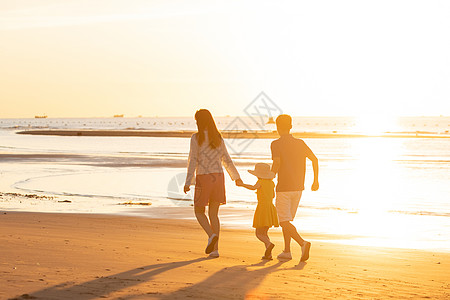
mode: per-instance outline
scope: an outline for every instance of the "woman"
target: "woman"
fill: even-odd
[[[191,137],[190,149],[187,174],[184,189],[185,194],[189,191],[194,177],[194,173],[196,173],[195,182],[194,205],[195,215],[199,223],[208,236],[208,243],[205,252],[211,257],[219,257],[218,244],[220,225],[218,214],[219,206],[226,203],[224,177],[222,165],[224,166],[232,179],[239,183],[243,183],[228,153],[221,135],[217,128],[211,113],[205,109],[201,109],[196,112],[195,117],[197,124],[198,132]],[[209,221],[205,213],[205,206],[208,206]]]

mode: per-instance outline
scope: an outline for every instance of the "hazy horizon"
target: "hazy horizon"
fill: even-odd
[[[126,115],[191,116],[199,108],[209,108],[214,116],[244,114],[243,109],[262,91],[285,112],[295,115],[324,116],[337,115],[341,116],[450,115],[450,38],[450,3],[441,1],[383,1],[371,2],[350,0],[335,2],[286,1],[281,4],[269,1],[181,1],[69,0],[62,2],[54,0],[0,2],[0,38],[2,42],[0,99],[2,106],[0,117],[31,117],[44,114],[61,117]]]
[[[44,114],[42,115],[46,116],[46,119],[84,119],[107,118],[114,118],[118,119],[123,118],[123,119],[132,118],[190,118],[194,119],[194,113],[191,115],[139,115],[135,116],[131,115],[124,115],[123,117],[105,116],[73,116],[69,117],[61,116],[48,116]],[[303,117],[308,118],[359,118],[362,116],[354,115],[292,115],[291,113],[291,117],[295,118],[299,118]],[[419,118],[423,117],[444,118],[450,117],[450,115],[396,115],[389,117],[396,118]],[[245,117],[249,116],[243,114],[241,115],[218,115],[212,116],[215,118],[220,118]],[[0,119],[36,119],[36,116],[25,116],[23,117],[0,117]],[[264,116],[268,118],[270,116]],[[41,115],[35,115],[38,116],[43,116]]]

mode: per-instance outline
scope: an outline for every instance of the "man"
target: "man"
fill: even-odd
[[[314,176],[314,181],[311,188],[314,192],[319,189],[318,175],[318,160],[314,154],[304,141],[293,137],[290,133],[292,126],[292,118],[288,115],[283,114],[278,116],[276,120],[277,130],[280,136],[280,138],[272,142],[271,149],[273,162],[272,171],[278,175],[278,182],[276,188],[276,204],[280,225],[281,225],[284,239],[284,249],[282,253],[278,255],[278,260],[288,260],[292,259],[291,250],[290,251],[291,238],[295,240],[301,247],[302,251],[301,262],[305,261],[309,258],[309,254],[311,243],[303,240],[297,231],[296,227],[290,222],[294,220],[296,213],[304,187],[306,157],[312,161]]]

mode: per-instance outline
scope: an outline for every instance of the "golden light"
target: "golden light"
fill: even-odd
[[[405,235],[405,227],[397,223],[397,217],[388,212],[395,210],[398,199],[398,188],[396,184],[396,179],[402,174],[398,174],[398,170],[395,166],[402,152],[402,141],[384,137],[368,137],[354,140],[350,151],[353,158],[352,167],[355,171],[349,179],[352,183],[352,189],[347,192],[347,199],[349,206],[357,213],[347,218],[340,219],[340,224],[341,228],[344,232],[350,230],[356,232],[362,236],[368,236],[374,238],[393,238]]]
[[[355,132],[364,134],[365,135],[375,136],[384,134],[387,132],[392,132],[398,130],[397,118],[391,115],[385,114],[363,114],[356,118],[354,129]]]
[[[353,178],[354,186],[355,207],[362,213],[366,212],[370,214],[385,212],[390,208],[391,198],[395,193],[396,189],[395,183],[396,161],[401,154],[402,149],[402,145],[401,141],[378,137],[361,138],[355,142],[351,150],[352,155],[355,159],[354,164],[355,173]],[[360,199],[359,195],[365,195],[365,199]]]

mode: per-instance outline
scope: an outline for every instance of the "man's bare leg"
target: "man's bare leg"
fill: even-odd
[[[289,222],[290,221],[284,221],[286,222],[281,222],[280,225],[281,225],[284,239],[285,246],[284,248],[284,252],[290,252],[291,238],[293,239],[301,246],[303,245],[305,241],[303,240],[297,231],[294,225]]]

